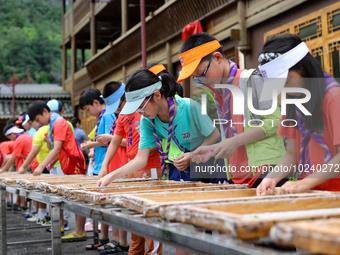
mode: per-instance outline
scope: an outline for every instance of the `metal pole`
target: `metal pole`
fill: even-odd
[[[60,212],[60,207],[51,204],[51,226],[52,232],[51,230],[52,246],[52,254],[55,255],[60,255],[61,253],[61,235]]]
[[[13,114],[12,112],[12,117],[15,118],[15,73],[13,70],[12,85],[12,108]]]
[[[2,248],[1,246],[2,255],[7,255],[7,235],[6,216],[6,187],[2,185],[0,187],[1,188],[0,192],[1,206],[1,240]]]
[[[141,26],[141,39],[142,57],[142,62],[143,68],[146,68],[147,64],[147,60],[146,43],[146,32],[145,15],[145,0],[140,0],[140,8]]]

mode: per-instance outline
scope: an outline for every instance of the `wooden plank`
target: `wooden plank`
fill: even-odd
[[[74,199],[83,201],[94,202],[98,204],[108,204],[113,202],[117,202],[116,195],[127,194],[139,193],[162,192],[179,192],[193,190],[197,191],[202,190],[225,189],[228,185],[219,184],[207,184],[195,182],[188,182],[166,183],[165,182],[161,184],[156,184],[148,186],[139,185],[133,186],[109,187],[92,189],[82,190],[75,190],[65,191],[65,197],[68,199]],[[238,187],[246,188],[248,185],[242,185]],[[229,185],[232,186],[237,187],[234,185]]]
[[[271,228],[270,236],[272,240],[280,245],[292,245],[299,248],[302,248],[315,253],[330,254],[340,254],[340,219],[336,218],[329,219],[315,220],[304,221],[300,221],[280,223]]]
[[[200,203],[217,202],[229,200],[236,201],[244,197],[248,198],[256,196],[256,189],[246,189],[242,186],[234,185],[221,185],[219,189],[226,189],[224,190],[218,190],[214,189],[206,191],[197,191],[173,192],[169,193],[165,192],[160,194],[158,193],[150,193],[144,194],[126,195],[120,196],[115,202],[115,203],[128,208],[139,212],[144,214],[145,216],[150,217],[159,216],[159,210],[161,207],[175,205],[189,205]]]
[[[271,227],[278,222],[298,220],[302,220],[332,217],[340,217],[340,193],[321,193],[317,196],[312,196],[309,194],[301,194],[278,199],[235,202],[226,202],[206,204],[191,206],[170,206],[161,208],[160,213],[163,218],[170,221],[175,221],[182,222],[217,230],[223,232],[230,233],[234,236],[243,239],[250,239],[257,238],[268,235]]]

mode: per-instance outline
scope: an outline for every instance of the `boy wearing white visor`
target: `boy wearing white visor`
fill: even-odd
[[[335,191],[340,191],[340,177],[334,166],[340,166],[340,132],[339,128],[340,120],[339,110],[340,106],[340,86],[333,77],[323,71],[317,60],[312,57],[306,45],[297,35],[283,34],[267,39],[259,58],[261,64],[259,68],[264,76],[270,78],[280,77],[281,79],[276,88],[279,93],[283,87],[290,89],[294,88],[305,89],[307,93],[294,92],[288,93],[288,97],[301,98],[310,93],[310,100],[302,105],[309,113],[305,114],[296,104],[287,104],[287,115],[281,118],[286,121],[286,125],[279,127],[278,134],[287,137],[287,152],[277,165],[277,169],[268,175],[257,188],[257,195],[273,194],[276,183],[289,174],[289,172],[278,171],[285,167],[302,173],[298,181],[285,183],[279,190],[278,194],[306,192],[311,189]]]

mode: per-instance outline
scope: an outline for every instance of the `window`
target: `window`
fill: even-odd
[[[340,2],[339,2],[318,11],[305,16],[299,19],[284,25],[265,33],[264,37],[265,41],[269,36],[285,33],[291,33],[299,35],[301,39],[305,42],[310,49],[310,53],[319,61],[325,71],[336,77],[340,77],[340,40],[339,42],[340,34]]]

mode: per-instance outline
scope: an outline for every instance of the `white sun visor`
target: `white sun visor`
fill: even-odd
[[[301,43],[292,49],[282,55],[267,63],[263,65],[259,65],[258,67],[260,71],[264,78],[264,84],[262,92],[260,98],[260,102],[266,101],[268,100],[272,100],[273,96],[278,96],[281,92],[285,85],[288,75],[289,69],[295,65],[309,53],[309,49],[305,43],[301,41]]]

